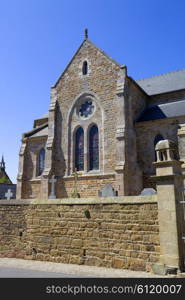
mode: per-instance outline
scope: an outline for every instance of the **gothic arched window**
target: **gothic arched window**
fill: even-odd
[[[89,169],[92,170],[98,170],[99,168],[99,138],[98,127],[95,125],[93,125],[90,130],[89,133]]]
[[[84,170],[84,132],[82,127],[79,127],[76,132],[75,139],[75,167],[77,171]]]
[[[83,64],[82,71],[83,75],[86,75],[88,72],[88,66],[87,61],[84,61]]]
[[[165,139],[163,137],[162,135],[156,135],[154,141],[154,147],[155,157],[155,162],[157,159],[155,148],[158,142]]]
[[[45,164],[45,149],[43,148],[39,151],[38,158],[38,176],[39,176],[43,173]]]

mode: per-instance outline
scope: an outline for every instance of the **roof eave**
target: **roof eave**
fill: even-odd
[[[176,89],[164,92],[155,94],[149,94],[150,97],[161,95],[167,94],[179,91],[185,91],[185,88],[181,89]]]

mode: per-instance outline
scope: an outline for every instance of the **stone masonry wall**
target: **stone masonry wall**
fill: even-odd
[[[23,189],[22,196],[23,194],[23,199],[27,199],[32,198],[32,199],[36,197],[40,199],[41,195],[40,191],[41,189],[41,180],[35,180],[37,179],[30,181],[25,181],[23,185]]]
[[[15,257],[19,258],[68,263],[91,265],[118,268],[125,268],[133,270],[151,271],[151,265],[159,261],[159,238],[158,215],[156,195],[148,197],[123,197],[104,199],[97,198],[85,199],[76,199],[50,200],[41,202],[34,200],[22,200],[0,201],[0,257]]]
[[[111,184],[114,189],[117,190],[117,188],[115,180],[115,174],[105,174],[103,175],[99,175],[79,176],[78,179],[77,186],[77,190],[80,195],[81,199],[83,197],[96,197],[98,196],[98,192],[107,184]],[[60,179],[57,182],[56,194],[57,198],[71,197],[74,191],[74,177],[72,176],[73,177],[68,177]]]

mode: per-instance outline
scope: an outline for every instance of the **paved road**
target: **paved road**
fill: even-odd
[[[134,271],[123,269],[116,269],[100,267],[84,265],[67,264],[50,262],[39,261],[33,260],[27,260],[11,258],[0,258],[0,278],[17,277],[15,278],[25,277],[29,278],[33,277],[52,278],[58,277],[65,278],[83,278],[90,277],[88,278],[96,277],[109,278],[107,277],[124,278],[140,278],[167,277],[165,276],[161,276],[146,272]]]
[[[75,278],[79,277],[77,278],[83,277],[81,276],[73,275],[64,273],[44,271],[35,270],[16,268],[4,267],[0,267],[0,278]]]

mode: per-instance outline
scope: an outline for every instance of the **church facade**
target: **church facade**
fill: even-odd
[[[51,89],[51,101],[48,114],[34,121],[34,125],[32,130],[23,134],[22,143],[19,156],[19,168],[17,180],[17,199],[42,198],[48,198],[51,192],[50,179],[54,176],[56,180],[55,193],[57,198],[67,198],[73,196],[75,183],[74,177],[78,175],[76,187],[80,197],[93,197],[98,196],[103,187],[107,184],[111,184],[118,196],[127,195],[139,195],[144,188],[155,187],[153,177],[155,170],[153,163],[155,159],[155,146],[159,140],[170,139],[178,145],[180,159],[185,162],[185,69],[137,81],[128,76],[126,66],[120,65],[98,48],[86,37],[85,39],[56,83]]]

